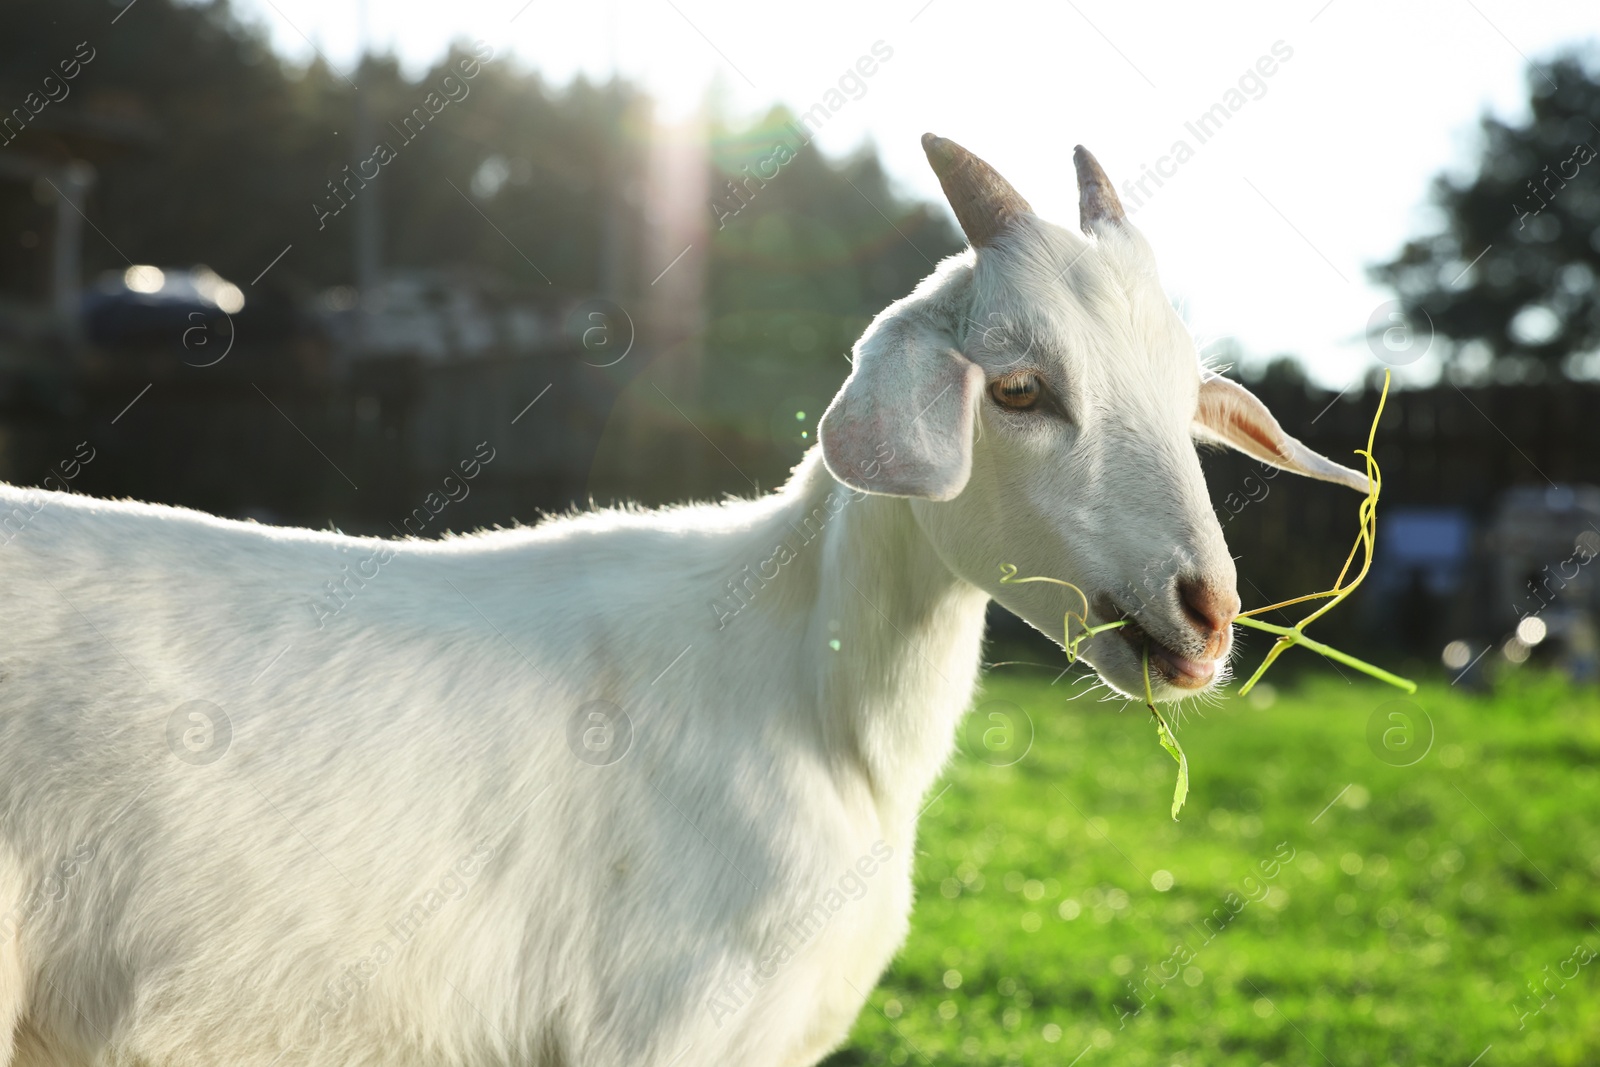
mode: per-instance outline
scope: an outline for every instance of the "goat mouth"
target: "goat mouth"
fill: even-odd
[[[1183,655],[1151,635],[1127,613],[1108,605],[1113,610],[1100,612],[1105,618],[1125,621],[1125,625],[1111,632],[1126,642],[1141,659],[1147,648],[1153,672],[1170,685],[1183,689],[1201,689],[1211,683],[1217,675],[1221,659],[1203,659]]]

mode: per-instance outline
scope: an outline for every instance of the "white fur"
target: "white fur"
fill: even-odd
[[[929,470],[970,462],[949,502],[846,489],[813,452],[781,491],[759,499],[651,512],[610,511],[438,542],[389,542],[220,520],[189,511],[4,487],[0,515],[37,512],[0,550],[6,640],[0,658],[0,956],[0,1063],[196,1065],[527,1064],[549,1067],[813,1064],[840,1041],[907,930],[917,813],[946,760],[977,675],[984,608],[992,594],[1059,640],[1067,594],[1051,586],[998,586],[999,563],[1077,581],[1087,590],[1143,589],[1140,625],[1176,644],[1188,638],[1162,566],[1233,580],[1189,439],[1199,383],[1192,345],[1160,293],[1146,247],[1133,232],[1095,244],[1028,219],[1009,245],[955,258],[873,326],[857,360],[877,359],[870,337],[914,317],[989,374],[1030,351],[1073,407],[1073,422],[1026,424],[977,393],[931,416],[977,428]],[[194,699],[215,703],[233,733],[221,759],[195,767],[168,748],[168,718]],[[632,746],[609,766],[580,761],[572,740],[591,701],[609,701],[632,721]],[[321,628],[308,602],[377,551],[393,554]],[[1098,638],[1090,656],[1125,691],[1140,681],[1131,650]],[[906,371],[879,375],[874,387],[927,396],[915,352]],[[883,456],[928,444],[894,438]]]

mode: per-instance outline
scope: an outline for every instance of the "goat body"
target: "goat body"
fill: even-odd
[[[953,578],[922,539],[905,500],[849,491],[812,455],[782,492],[757,500],[652,512],[611,511],[438,542],[382,541],[228,521],[185,510],[4,487],[0,509],[33,517],[0,552],[0,591],[12,614],[0,672],[0,1042],[16,1041],[0,1063],[291,1064],[533,1063],[542,1065],[811,1064],[841,1039],[907,929],[914,827],[920,798],[941,767],[975,680],[985,595]],[[330,581],[344,608],[324,611]]]

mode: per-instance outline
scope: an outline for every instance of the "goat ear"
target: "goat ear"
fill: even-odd
[[[861,492],[947,501],[960,493],[970,477],[977,403],[985,382],[982,370],[957,350],[953,338],[921,316],[905,310],[875,321],[856,346],[852,372],[818,424],[826,467],[842,483]]]
[[[1195,422],[1201,436],[1219,441],[1272,466],[1312,478],[1338,483],[1365,493],[1370,490],[1367,476],[1326,459],[1286,433],[1263,403],[1243,386],[1219,375],[1213,375],[1202,381]]]

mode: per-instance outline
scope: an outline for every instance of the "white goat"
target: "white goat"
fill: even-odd
[[[1237,606],[1234,569],[1210,507],[1191,436],[1214,437],[1287,469],[1364,488],[1365,478],[1306,451],[1240,386],[1201,375],[1192,342],[1160,290],[1151,254],[1092,157],[1077,150],[1084,238],[1042,221],[986,163],[931,134],[923,143],[972,246],[879,316],[858,344],[852,373],[820,424],[821,441],[782,490],[756,500],[651,512],[611,511],[439,542],[373,540],[221,520],[191,511],[5,487],[0,507],[27,520],[0,552],[0,589],[9,617],[0,667],[0,1063],[189,1066],[515,1064],[561,1067],[813,1064],[840,1042],[907,930],[916,817],[975,687],[986,602],[993,597],[1059,642],[1069,594],[1048,585],[1000,586],[998,564],[1072,580],[1092,594],[1092,622],[1127,614],[1138,626],[1095,639],[1086,654],[1112,686],[1141,690],[1140,648],[1147,642],[1164,700],[1214,684]],[[338,614],[308,608],[330,579],[344,589]]]

